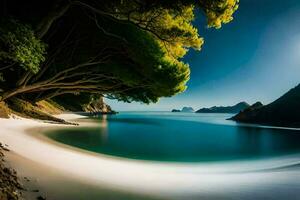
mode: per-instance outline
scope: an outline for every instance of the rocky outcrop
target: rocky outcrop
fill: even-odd
[[[250,105],[248,103],[244,102],[241,102],[233,106],[225,106],[227,107],[221,106],[218,107],[216,106],[208,108],[202,108],[196,111],[196,113],[238,113],[243,110],[249,107]]]
[[[103,98],[101,96],[100,98],[92,101],[87,105],[83,106],[83,110],[86,112],[94,113],[101,114],[99,113],[106,114],[112,114],[116,113],[116,112],[112,110],[110,106],[105,103]]]
[[[53,101],[63,108],[64,110],[74,112],[85,112],[97,114],[113,114],[117,112],[113,111],[111,107],[105,103],[103,97],[99,96],[92,96],[83,94],[77,95],[70,94],[66,94],[66,95],[59,96],[53,99]]]
[[[172,109],[171,113],[172,112],[181,112],[181,110],[176,109]]]
[[[241,112],[235,116],[230,119],[240,122],[255,123],[279,126],[300,127],[300,84],[286,93],[281,97],[275,101],[265,106],[260,103],[256,103],[249,108]]]

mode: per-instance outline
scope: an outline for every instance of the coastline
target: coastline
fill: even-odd
[[[10,164],[17,170],[19,177],[26,176],[36,180],[43,193],[51,199],[67,199],[58,196],[63,194],[73,199],[80,199],[80,194],[73,189],[86,187],[86,193],[81,189],[82,196],[95,194],[95,198],[102,194],[117,193],[116,197],[109,197],[113,199],[120,199],[120,195],[129,195],[131,200],[142,196],[146,200],[150,195],[150,199],[181,199],[185,198],[196,199],[200,197],[212,199],[236,199],[258,198],[267,191],[257,191],[257,187],[266,189],[273,194],[278,192],[278,199],[294,191],[288,187],[281,189],[283,185],[300,188],[300,172],[294,169],[300,167],[300,156],[296,155],[256,161],[213,163],[207,164],[203,163],[197,164],[167,163],[140,161],[97,154],[53,142],[40,135],[41,131],[51,128],[66,127],[70,125],[49,124],[27,119],[0,119],[2,126],[0,132],[0,141],[9,145],[11,152],[7,157]],[[78,119],[82,116],[71,114],[59,115],[66,120]],[[92,126],[92,124],[79,123],[79,126]],[[65,185],[64,189],[57,187],[57,183]],[[233,195],[231,191],[237,191]],[[58,194],[53,194],[54,190]],[[277,182],[281,184],[273,184]]]

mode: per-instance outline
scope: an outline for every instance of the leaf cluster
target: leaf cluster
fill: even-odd
[[[35,37],[34,32],[28,25],[25,25],[13,19],[7,20],[2,20],[0,26],[0,61],[3,63],[12,64],[16,64],[20,66],[25,70],[32,71],[30,72],[36,73],[39,71],[40,65],[45,59],[46,49],[46,45],[41,41]]]

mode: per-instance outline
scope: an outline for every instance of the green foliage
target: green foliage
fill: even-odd
[[[135,35],[131,27],[128,35],[124,37],[128,40],[131,45],[131,57],[142,71],[135,77],[131,70],[128,70],[123,66],[115,70],[122,73],[123,78],[128,83],[141,85],[145,84],[145,79],[151,83],[149,87],[144,89],[142,93],[136,89],[136,93],[140,93],[142,95],[131,94],[128,90],[126,93],[128,96],[117,94],[113,96],[126,101],[133,101],[140,100],[147,103],[152,102],[156,102],[158,98],[163,96],[167,97],[182,92],[187,88],[186,84],[189,79],[190,72],[188,64],[181,60],[190,48],[194,48],[196,50],[200,50],[204,40],[199,36],[197,28],[193,26],[194,14],[195,7],[201,8],[206,14],[209,27],[220,28],[222,23],[228,23],[233,19],[232,16],[238,5],[238,0],[227,0],[179,1],[181,0],[169,1],[167,0],[163,2],[149,2],[144,4],[144,9],[137,9],[143,2],[138,3],[130,1],[125,1],[116,8],[121,13],[113,16],[123,21],[130,21],[146,33]],[[142,78],[141,74],[146,74],[147,78]],[[127,29],[124,26],[123,31]],[[132,36],[134,40],[129,39]]]
[[[186,82],[188,81],[190,72],[188,65],[180,61],[174,62],[176,61],[170,59],[168,53],[161,48],[161,43],[149,33],[131,24],[115,24],[116,29],[110,31],[119,31],[120,27],[122,31],[119,35],[127,41],[126,57],[119,55],[111,59],[111,61],[100,67],[99,70],[103,72],[110,72],[114,78],[124,85],[124,92],[109,91],[109,96],[128,102],[135,101],[141,101],[145,103],[157,102],[160,97],[169,96],[182,92],[186,89]],[[112,27],[114,23],[110,23],[110,27]]]
[[[144,30],[152,34],[152,36],[158,40],[162,49],[169,55],[169,59],[173,59],[173,61],[183,57],[185,55],[189,48],[193,48],[199,51],[203,43],[203,39],[199,36],[197,28],[192,25],[192,21],[194,20],[194,8],[193,4],[188,6],[182,6],[179,8],[174,9],[172,8],[164,8],[160,7],[151,9],[144,12],[135,12],[131,13],[130,18],[126,15],[116,15],[120,19],[127,20],[131,21]],[[130,12],[131,7],[124,5],[123,4],[121,12],[126,13]]]
[[[209,0],[203,0],[204,10],[206,14],[209,28],[210,27],[221,28],[222,24],[223,23],[227,23],[233,20],[233,14],[238,8],[238,6],[239,0],[213,0],[215,1]]]
[[[20,19],[29,18],[31,22],[41,18],[41,22],[34,22],[31,26],[46,27],[46,34],[40,35],[47,44],[47,58],[45,58],[46,45],[35,37],[33,30],[28,26],[13,20],[0,23],[0,72],[4,65],[12,65],[20,67],[14,71],[8,70],[2,71],[6,80],[5,90],[2,99],[7,99],[17,95],[22,98],[31,100],[56,97],[58,95],[70,94],[79,101],[89,102],[93,95],[102,95],[128,102],[139,101],[146,103],[157,102],[160,97],[169,97],[178,93],[185,91],[190,75],[189,65],[182,60],[190,48],[200,50],[204,40],[199,34],[197,29],[193,24],[195,9],[202,10],[207,19],[209,27],[220,28],[222,24],[230,22],[238,4],[238,0],[166,0],[162,1],[146,0],[123,0],[71,1],[73,6],[66,6],[67,10],[62,6],[54,4],[52,0],[46,0],[33,6],[40,7],[49,12],[42,16],[35,12],[29,13],[29,17],[19,15]],[[52,5],[53,10],[48,10],[44,5]],[[24,69],[34,73],[24,73]],[[16,80],[11,79],[17,74]]]
[[[15,20],[9,19],[11,20],[0,22],[0,62],[9,64],[13,63],[17,64],[27,71],[32,71],[30,72],[36,73],[39,71],[40,65],[45,60],[46,48],[45,44],[35,37],[34,33],[30,27],[30,26],[22,24]]]

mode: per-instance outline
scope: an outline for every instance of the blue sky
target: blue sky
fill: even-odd
[[[170,110],[174,108],[181,108],[184,106],[191,106],[195,109],[216,105],[232,105],[241,101],[245,101],[252,103],[259,101],[265,104],[269,103],[274,100],[293,87],[300,83],[300,0],[240,0],[240,5],[239,9],[234,16],[234,21],[217,30],[205,28],[205,19],[199,14],[196,19],[195,24],[199,29],[199,33],[206,40],[200,52],[190,51],[184,59],[190,65],[191,71],[191,78],[188,84],[188,89],[183,93],[170,98],[163,98],[156,104],[147,105],[139,103],[124,103],[113,100],[106,100],[115,110],[122,111],[126,110],[135,111],[146,110],[159,111]]]

